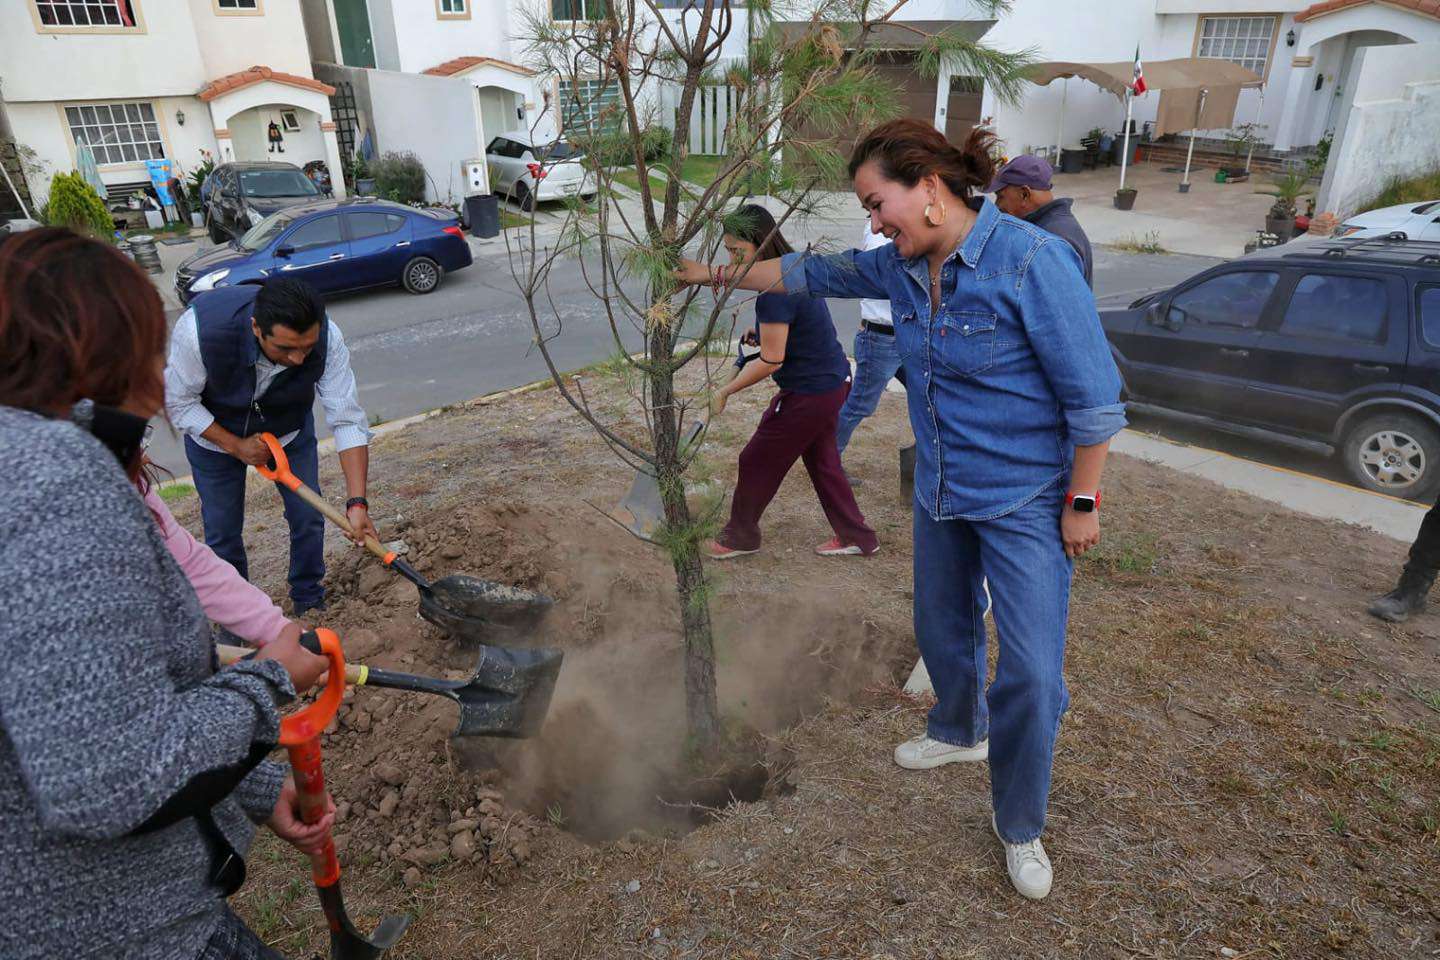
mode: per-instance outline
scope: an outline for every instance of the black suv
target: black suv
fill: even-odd
[[[1126,400],[1143,408],[1156,407],[1197,418],[1227,430],[1339,453],[1348,472],[1362,487],[1400,497],[1430,501],[1440,490],[1440,243],[1407,240],[1402,233],[1379,238],[1322,241],[1271,248],[1212,268],[1168,290],[1143,297],[1125,309],[1100,312],[1123,382]]]
[[[299,167],[284,162],[230,162],[215,167],[202,190],[207,228],[211,241],[218,244],[242,236],[260,220],[281,209],[323,199],[323,192]]]

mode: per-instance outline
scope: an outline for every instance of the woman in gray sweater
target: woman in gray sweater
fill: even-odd
[[[274,958],[224,903],[243,879],[243,854],[261,822],[305,851],[320,845],[333,816],[310,828],[298,821],[294,791],[281,766],[265,759],[278,738],[278,707],[315,682],[326,665],[289,638],[268,644],[254,660],[216,673],[211,635],[197,601],[134,487],[146,422],[162,407],[165,321],[162,305],[147,277],[113,248],[67,231],[47,228],[0,240],[0,550],[0,956],[8,960],[100,956],[108,958]]]

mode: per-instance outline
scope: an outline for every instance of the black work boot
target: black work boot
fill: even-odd
[[[1396,589],[1372,602],[1368,608],[1369,614],[1391,623],[1403,623],[1413,614],[1423,611],[1427,596],[1436,578],[1436,571],[1417,571],[1407,566],[1403,571]]]

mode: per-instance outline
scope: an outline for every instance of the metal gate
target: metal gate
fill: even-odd
[[[334,84],[336,91],[330,98],[332,119],[336,126],[336,134],[340,155],[345,168],[344,175],[347,180],[355,148],[358,117],[352,83],[348,81],[338,81]]]

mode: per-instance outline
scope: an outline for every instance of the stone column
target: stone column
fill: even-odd
[[[322,120],[320,125],[325,145],[326,162],[330,171],[333,196],[338,199],[347,197],[344,172],[336,131],[336,124],[330,120]]]

